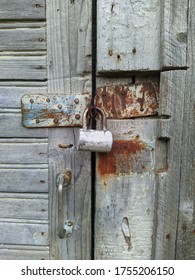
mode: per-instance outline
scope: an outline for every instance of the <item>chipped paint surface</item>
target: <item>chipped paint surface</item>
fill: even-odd
[[[108,119],[125,119],[138,117],[158,115],[158,101],[159,87],[158,83],[154,82],[144,82],[146,83],[131,85],[127,85],[105,86],[97,89],[96,104],[97,106],[104,110]]]
[[[112,149],[110,153],[106,153],[98,154],[98,173],[100,177],[104,177],[110,175],[129,175],[135,173],[141,174],[148,171],[150,168],[150,147],[142,141],[137,136],[133,139],[129,140],[114,140]]]
[[[21,100],[22,114],[22,120],[25,127],[55,127],[78,126],[82,126],[82,116],[88,104],[89,100],[89,94],[79,94],[74,96],[63,96],[51,95],[47,96],[41,95],[33,95],[31,96],[27,95],[23,96]]]

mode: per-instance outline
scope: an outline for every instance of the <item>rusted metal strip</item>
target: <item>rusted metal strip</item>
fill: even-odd
[[[24,126],[30,128],[35,127],[33,128],[44,127],[67,127],[82,126],[82,117],[85,110],[89,102],[89,94],[79,94],[74,96],[67,96],[47,95],[49,96],[41,95],[26,95],[22,97],[21,101],[22,117],[22,121]]]
[[[158,105],[159,87],[158,83],[154,82],[146,82],[141,84],[129,85],[125,85],[105,86],[97,89],[96,104],[99,107],[104,110],[108,119],[125,119],[139,117],[158,115]]]

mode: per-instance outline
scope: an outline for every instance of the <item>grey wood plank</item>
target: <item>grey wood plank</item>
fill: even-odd
[[[90,177],[90,153],[80,153],[76,151],[75,144],[75,129],[66,128],[62,130],[58,129],[49,129],[49,180],[50,202],[50,234],[51,238],[50,259],[91,259],[91,193],[90,186],[91,182]],[[57,94],[74,94],[91,91],[91,80],[90,75],[82,75],[86,72],[90,72],[90,31],[91,21],[90,17],[91,5],[91,1],[85,1],[81,0],[77,1],[61,1],[48,0],[47,16],[48,30],[47,36],[48,48],[48,94],[56,93]],[[57,236],[57,195],[55,186],[56,174],[64,171],[69,168],[72,172],[72,184],[66,191],[64,195],[65,207],[65,220],[69,219],[73,221],[74,225],[74,231],[71,237],[61,241]],[[59,148],[70,144],[70,148]]]
[[[48,260],[49,258],[49,250],[47,251],[39,251],[37,248],[37,251],[27,250],[29,249],[22,248],[19,250],[9,248],[11,249],[0,249],[0,260]]]
[[[169,69],[183,67],[187,67],[187,60],[186,62],[187,54],[187,31],[188,9],[188,0],[180,0],[174,1],[170,0],[162,1],[162,18],[161,41],[161,50],[162,48],[161,57],[162,61],[161,62],[161,68],[165,69]]]
[[[0,75],[0,80],[46,80],[46,56],[36,56],[38,57],[30,56],[1,56],[0,59],[0,66],[1,70]]]
[[[154,234],[154,259],[175,259],[177,231],[179,203],[180,181],[180,172],[182,156],[182,133],[183,111],[184,96],[186,91],[186,71],[169,71],[167,72],[161,73],[161,88],[159,106],[159,116],[171,116],[171,119],[159,119],[158,134],[159,140],[167,142],[168,146],[167,161],[167,168],[156,173],[156,182],[158,191],[157,195],[156,214],[156,231]]]
[[[46,29],[44,28],[34,28],[36,29],[30,28],[16,28],[12,29],[6,29],[0,30],[0,38],[1,40],[0,51],[18,51],[41,50],[45,50],[46,48],[46,36],[45,38]],[[1,29],[1,24],[0,27]]]
[[[1,19],[12,19],[10,20],[17,19],[45,19],[45,8],[46,8],[45,4],[45,0],[38,0],[40,1],[33,0],[25,1],[21,0],[17,0],[17,2],[13,0],[8,0],[10,1],[5,0],[1,0],[0,20]]]
[[[48,224],[34,223],[35,224],[25,223],[21,223],[16,220],[14,221],[16,222],[0,222],[0,243],[3,244],[16,245],[14,244],[23,245],[40,245],[42,246],[49,245],[48,230]]]
[[[97,5],[98,9],[97,19],[98,23],[98,33],[97,42],[98,46],[97,65],[97,71],[102,73],[107,72],[133,71],[140,70],[138,71],[159,70],[160,68],[160,7],[162,1],[156,0],[149,1],[143,0],[139,1],[127,0],[122,1],[118,0],[113,1],[111,0],[106,1],[102,0],[99,0]]]
[[[25,169],[25,165],[23,168],[19,169],[15,169],[7,167],[7,169],[0,169],[0,192],[13,192],[18,193],[16,192],[29,193],[43,193],[48,192],[48,170],[46,169],[34,169]]]
[[[28,195],[22,194],[11,194],[0,193],[0,217],[3,218],[23,219],[40,220],[48,220],[48,195],[38,195],[26,194]]]
[[[195,61],[194,57],[195,51],[195,20],[194,16],[195,10],[195,1],[190,1],[189,17],[188,34],[188,64],[189,68],[187,72],[187,78],[185,95],[184,102],[183,136],[182,147],[182,162],[181,171],[180,194],[179,217],[177,235],[177,242],[176,259],[185,260],[195,260],[195,167],[194,163],[195,155],[195,141],[194,143],[195,135],[195,117],[194,113],[195,95],[195,82],[194,78],[195,72]]]
[[[155,166],[156,140],[157,120],[153,119],[143,119],[108,121],[109,130],[113,132],[114,140],[113,148],[111,152],[107,154],[97,154],[96,187],[95,231],[95,259],[140,259],[152,259],[152,248],[153,228],[155,213],[155,196],[156,192],[155,179]]]
[[[29,86],[17,86],[19,85],[13,86],[8,86],[10,85],[4,86],[0,86],[0,108],[21,108],[21,104],[20,100],[23,95],[28,94],[26,95],[41,94],[46,94],[47,90],[47,89],[45,86],[41,87],[36,87],[32,85],[32,87],[29,83]]]
[[[47,149],[48,145],[45,143],[14,143],[14,139],[12,143],[6,143],[6,139],[4,143],[0,143],[0,163],[6,164],[7,163],[34,163],[38,164],[43,163],[47,163],[48,152]]]
[[[40,138],[47,137],[48,135],[48,130],[47,128],[39,129],[30,129],[32,128],[26,129],[28,128],[23,127],[21,117],[22,117],[21,114],[11,114],[7,113],[1,114],[0,112],[0,137],[9,138],[7,137],[12,137],[25,138],[23,137],[29,138],[31,137],[36,138],[34,137]]]

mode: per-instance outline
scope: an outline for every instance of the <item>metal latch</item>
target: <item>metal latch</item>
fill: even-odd
[[[28,128],[54,127],[73,127],[82,126],[82,117],[85,110],[89,102],[89,94],[79,94],[77,95],[46,95],[48,96],[42,95],[27,95],[23,96],[21,100],[22,120],[24,126]]]

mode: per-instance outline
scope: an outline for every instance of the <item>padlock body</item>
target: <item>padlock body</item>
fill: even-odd
[[[110,152],[112,148],[113,141],[113,137],[111,132],[107,130],[105,131],[101,130],[97,130],[87,129],[89,130],[84,129],[80,129],[79,134],[78,140],[78,144],[77,146],[78,150],[88,151],[97,152]]]

